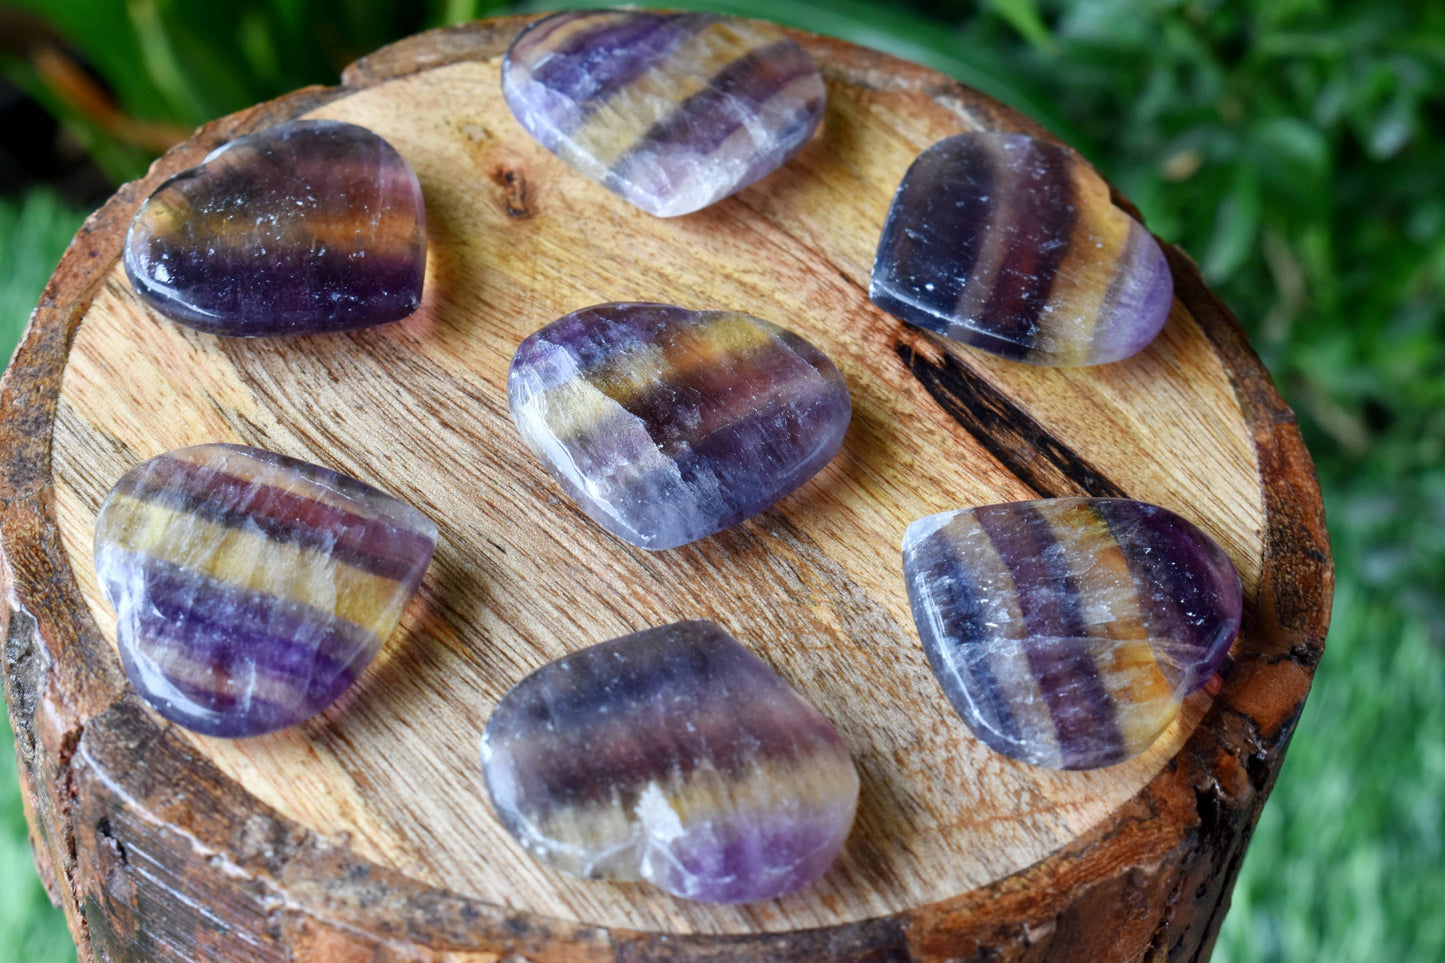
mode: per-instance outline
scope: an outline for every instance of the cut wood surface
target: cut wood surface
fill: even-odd
[[[6,688],[40,869],[86,957],[122,960],[618,960],[1188,959],[1207,958],[1251,829],[1277,772],[1323,645],[1332,578],[1318,489],[1295,424],[1239,330],[1185,257],[1170,249],[1177,298],[1162,336],[1140,356],[1102,368],[1050,369],[1015,364],[915,332],[868,303],[867,276],[892,194],[913,157],[940,138],[968,129],[1042,130],[996,103],[931,71],[845,43],[796,34],[822,66],[830,96],[823,129],[792,163],[737,196],[683,219],[657,220],[582,178],[535,144],[511,117],[499,93],[499,60],[525,17],[432,32],[391,46],[352,66],[338,88],[308,89],[208,125],[87,221],[46,290],[0,396],[0,520],[7,579]],[[839,727],[863,778],[857,824],[842,857],[818,885],[783,899],[740,907],[688,903],[646,886],[577,881],[542,868],[508,836],[488,806],[478,759],[481,730],[501,694],[538,665],[594,642],[688,617],[714,619],[764,658]],[[195,736],[150,713],[126,685],[92,564],[93,525],[104,493],[135,463],[167,450],[216,440],[254,445],[328,466],[385,489],[431,515],[442,534],[424,585],[372,667],[338,704],[296,730],[236,742]],[[1105,771],[1055,772],[1015,763],[984,748],[951,710],[929,671],[908,610],[898,549],[907,523],[929,513],[996,502],[1077,494],[1122,495],[1160,504],[1195,522],[1227,548],[1246,586],[1245,628],[1223,670],[1148,753]],[[652,554],[615,540],[582,516],[522,445],[506,411],[507,364],[523,336],[578,307],[621,299],[744,311],[799,331],[833,358],[851,390],[855,414],[841,454],[814,480],[753,521],[684,548]],[[136,205],[163,180],[229,139],[299,115],[353,121],[384,135],[416,168],[426,196],[430,247],[424,304],[409,320],[359,333],[236,341],[187,331],[151,311],[129,287],[118,259]]]

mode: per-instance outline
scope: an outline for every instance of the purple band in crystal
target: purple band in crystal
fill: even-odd
[[[872,273],[869,296],[876,304],[907,322],[1008,358],[1046,365],[1090,365],[1118,361],[1145,347],[1163,327],[1172,303],[1172,278],[1160,247],[1140,224],[1112,203],[1108,187],[1079,156],[1056,144],[1019,134],[975,131],[947,138],[921,153],[905,175],[886,219]]]
[[[1097,503],[1097,511],[1108,523],[1125,556],[1137,585],[1141,586],[1140,601],[1155,634],[1175,640],[1182,647],[1207,653],[1201,663],[1161,660],[1160,667],[1170,682],[1188,694],[1206,683],[1238,632],[1238,620],[1219,621],[1217,611],[1242,608],[1242,587],[1227,557],[1211,539],[1190,523],[1160,509],[1141,513],[1128,501],[1104,499]]]
[[[300,119],[242,137],[211,154],[202,164],[168,179],[140,206],[127,237],[123,264],[133,287],[151,306],[180,323],[215,335],[252,336],[322,333],[383,324],[409,315],[419,307],[425,272],[425,210],[417,174],[389,143],[363,127],[330,121]]]
[[[611,11],[560,14],[531,26],[516,39],[503,63],[503,94],[516,119],[544,146],[584,173],[653,215],[668,217],[691,213],[746,187],[787,161],[808,141],[821,120],[826,90],[815,64],[800,46],[769,26],[709,15]]]
[[[189,703],[173,696],[161,709],[162,714],[193,729],[212,735],[254,734],[276,728],[270,720],[296,717],[297,704],[281,707],[251,693],[257,681],[294,692],[306,716],[321,710],[346,689],[375,654],[376,637],[357,626],[298,603],[288,603],[211,579],[152,558],[109,550],[115,556],[97,560],[106,566],[125,565],[138,571],[138,581],[122,591],[143,593],[145,604],[136,606],[121,598],[112,599],[119,609],[135,613],[125,628],[131,643],[123,648],[128,658],[166,676],[175,693],[184,695]],[[186,680],[211,677],[209,686]]]
[[[640,145],[614,164],[610,186],[632,183],[646,175],[642,168],[659,162],[649,145],[662,142],[684,150],[689,159],[710,155],[753,119],[743,109],[762,105],[778,90],[800,78],[816,72],[815,64],[796,44],[789,40],[756,50],[728,65],[701,91],[678,105],[671,115],[648,131]],[[794,152],[802,147],[817,121],[812,110],[798,113],[793,117],[794,128],[775,132],[775,137],[797,143]],[[778,166],[771,157],[763,157],[764,162]],[[822,111],[821,95],[815,109]]]
[[[610,662],[606,649],[589,650],[587,659],[576,655],[558,661],[547,686],[520,687],[497,720],[511,726],[513,716],[540,732],[533,762],[520,789],[541,808],[596,801],[616,792],[632,798],[664,768],[685,775],[701,764],[736,778],[767,759],[786,760],[808,749],[815,739],[833,736],[811,728],[817,714],[804,704],[778,699],[757,702],[751,707],[747,740],[733,739],[738,693],[749,686],[773,687],[777,676],[748,650],[696,645],[642,661],[634,658],[621,665]],[[667,723],[669,707],[687,704],[690,726],[680,729]]]
[[[999,215],[1008,210],[1007,228],[1014,236],[996,273],[994,286],[978,320],[980,325],[1016,348],[1018,358],[1027,354],[1036,340],[1038,321],[1068,247],[1077,217],[1068,154],[1056,149],[1041,150],[1036,140],[1017,148],[1024,156],[1012,162],[1020,170],[1010,187],[1013,202],[1009,209],[997,204]]]
[[[1186,695],[1217,671],[1240,624],[1242,601],[1238,577],[1225,552],[1189,522],[1162,508],[1131,500],[1068,498],[987,506],[934,515],[911,524],[904,542],[904,571],[915,621],[930,664],[948,700],[981,741],[1021,762],[1068,768],[1092,768],[1116,763],[1147,748],[1169,724]]]
[[[254,527],[272,541],[325,549],[337,560],[370,573],[397,580],[408,578],[415,566],[417,557],[430,555],[435,536],[380,522],[271,485],[259,484],[257,478],[217,471],[213,464],[161,456],[148,462],[144,473],[131,473],[114,488],[117,493],[180,511],[199,519],[230,527]],[[381,495],[380,491],[369,489],[371,496]]]
[[[997,511],[993,505],[978,510],[977,518],[1019,588],[1017,599],[1030,638],[1077,640],[1078,645],[1027,645],[1028,663],[1037,679],[1056,726],[1059,749],[1065,769],[1087,764],[1108,764],[1124,758],[1122,739],[1115,724],[1112,700],[1100,682],[1097,668],[1084,641],[1092,635],[1080,608],[1079,586],[1074,581],[1047,521],[1033,508],[1019,506],[1010,511]]]
[[[579,121],[655,65],[689,37],[722,18],[707,14],[638,14],[625,16],[598,28],[577,33],[561,46],[549,49],[547,42],[552,33],[576,21],[594,16],[586,13],[562,13],[537,22],[517,37],[507,58],[530,71],[532,81],[552,91],[556,96],[573,100],[584,106]],[[613,52],[604,58],[595,55],[599,49]],[[534,55],[543,58],[533,66]]]
[[[838,450],[851,413],[846,387],[834,366],[820,351],[795,335],[760,320],[732,312],[696,312],[669,305],[626,303],[596,306],[577,311],[534,333],[520,345],[509,372],[509,394],[514,422],[554,477],[598,524],[634,544],[654,550],[672,548],[719,531],[768,508],[822,468]]]
[[[990,650],[978,642],[989,634],[988,617],[980,598],[979,590],[951,541],[940,537],[928,543],[927,550],[913,557],[910,575],[905,581],[913,610],[932,612],[931,622],[940,628],[936,635],[929,633],[925,654],[951,705],[966,708],[966,715],[979,738],[994,749],[1017,759],[1030,750],[1000,683],[989,664]],[[946,583],[952,591],[936,597],[928,593],[927,586]]]
[[[543,666],[508,691],[487,722],[481,753],[489,793],[501,823],[536,857],[558,870],[589,878],[646,879],[679,897],[716,902],[741,902],[773,898],[811,883],[824,873],[843,844],[853,820],[859,780],[843,742],[829,722],[754,655],[713,623],[692,621],[652,629],[590,647]]]
[[[424,574],[435,543],[436,528],[423,514],[378,490],[324,468],[265,451],[230,445],[203,445],[159,456],[133,469],[110,491],[97,518],[95,564],[102,590],[116,609],[117,646],[136,692],[164,716],[199,732],[224,736],[253,736],[297,724],[320,712],[356,680],[389,634]]]

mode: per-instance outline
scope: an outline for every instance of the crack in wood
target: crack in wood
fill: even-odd
[[[941,349],[934,359],[903,340],[894,345],[898,357],[944,412],[977,439],[1003,466],[1042,497],[1078,496],[1128,498],[1127,492],[1103,472],[1054,435],[999,390],[958,361],[951,353]]]

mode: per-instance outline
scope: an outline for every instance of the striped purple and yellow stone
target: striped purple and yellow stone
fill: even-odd
[[[1172,276],[1159,245],[1140,223],[1112,203],[1108,186],[1084,160],[1066,148],[1019,134],[970,132],[945,139],[922,153],[905,174],[887,217],[874,264],[869,296],[878,306],[906,322],[1013,360],[1052,366],[1096,365],[1121,360],[1145,348],[1161,330],[1173,302]]]
[[[1222,663],[1241,624],[1242,594],[1239,576],[1221,547],[1191,523],[1164,508],[1126,499],[1071,498],[995,505],[938,514],[912,523],[903,544],[905,577],[916,624],[933,671],[949,701],[980,740],[1011,758],[1052,768],[1085,769],[1115,764],[1148,748],[1174,719],[1185,696],[1205,685]]]
[[[333,121],[304,120],[285,123],[235,140],[213,152],[204,162],[167,180],[140,206],[127,236],[123,262],[134,289],[154,308],[181,324],[218,335],[255,336],[321,333],[379,325],[411,315],[420,304],[426,261],[425,213],[420,185],[412,168],[389,143],[363,127]]]
[[[847,749],[833,725],[753,653],[712,622],[688,620],[598,644],[546,665],[506,693],[486,725],[481,747],[484,773],[494,809],[504,825],[533,856],[554,869],[584,878],[649,881],[676,896],[708,902],[736,903],[770,899],[812,884],[826,871],[844,844],[854,817],[860,781]]]
[[[839,451],[851,414],[851,400],[840,374],[823,353],[797,335],[762,320],[736,312],[690,310],[660,303],[613,303],[586,308],[555,321],[523,340],[512,362],[508,383],[512,416],[524,440],[558,482],[599,525],[628,542],[652,550],[672,548],[723,530],[771,506],[820,470]]]
[[[531,24],[513,42],[502,67],[503,93],[513,113],[527,132],[573,167],[651,214],[666,217],[691,213],[744,188],[786,163],[810,139],[821,119],[827,94],[817,66],[800,46],[769,25],[703,13],[658,13],[621,10],[561,13]]]
[[[144,462],[123,476],[102,504],[96,524],[95,561],[101,587],[117,613],[117,641],[123,665],[136,691],[164,717],[204,734],[230,737],[253,736],[298,724],[325,708],[354,682],[391,633],[428,566],[436,541],[436,527],[423,513],[374,488],[327,469],[254,448],[213,443],[169,452]]]

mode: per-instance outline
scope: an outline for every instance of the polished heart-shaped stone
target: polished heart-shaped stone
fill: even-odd
[[[482,748],[484,773],[494,809],[504,825],[535,858],[564,873],[596,879],[649,881],[676,896],[708,902],[733,903],[770,899],[812,884],[830,866],[850,832],[860,783],[847,748],[832,724],[754,654],[712,622],[690,621],[644,631],[587,648],[545,666],[515,685],[502,699],[485,726]]]
[[[136,291],[154,308],[179,323],[213,334],[247,337],[331,332],[378,325],[409,316],[420,305],[426,262],[425,210],[415,171],[387,141],[360,126],[332,121],[303,120],[285,123],[232,141],[210,154],[202,163],[167,180],[140,207],[129,230],[124,253],[125,270]]]
[[[664,304],[617,303],[589,307],[561,318],[525,339],[513,357],[509,378],[510,412],[523,438],[553,476],[599,525],[634,545],[655,550],[675,547],[725,529],[771,506],[820,470],[839,451],[851,414],[850,394],[837,370],[823,353],[794,333],[739,312],[689,310]]]
[[[1159,245],[1142,225],[1112,203],[1108,186],[1085,161],[1067,148],[1019,134],[972,132],[949,137],[924,151],[909,168],[893,200],[876,255],[870,289],[872,302],[904,321],[1010,359],[1051,366],[1095,365],[1122,360],[1142,350],[1161,330],[1173,302],[1172,275]]]
[[[1069,498],[995,505],[943,513],[913,522],[903,543],[904,570],[914,618],[934,673],[951,704],[981,741],[1013,759],[1053,768],[1086,769],[1115,764],[1148,748],[1175,718],[1183,699],[1206,683],[1221,665],[1242,622],[1241,580],[1223,549],[1193,524],[1160,507],[1126,499]]]
[[[173,451],[142,463],[122,477],[103,502],[96,523],[95,562],[101,588],[117,614],[117,640],[122,663],[137,693],[165,717],[208,736],[253,736],[298,724],[328,706],[357,678],[392,631],[429,565],[438,531],[423,513],[376,489],[330,470],[258,449],[212,443]]]
[[[664,217],[688,214],[740,190],[786,163],[812,136],[822,117],[826,94],[818,67],[800,46],[769,25],[703,13],[659,13],[632,11],[564,12],[529,25],[514,41],[502,65],[503,93],[515,117],[542,145],[582,173],[650,213]]]

